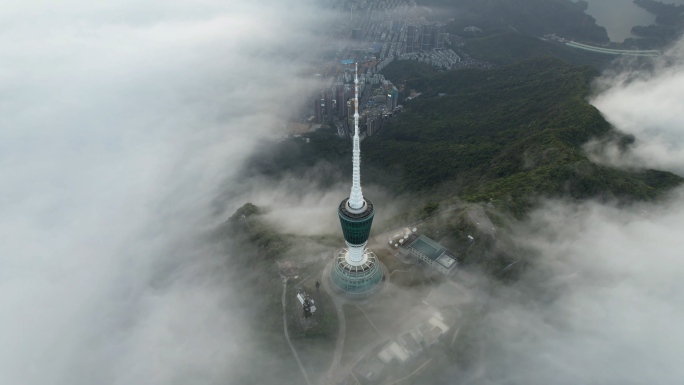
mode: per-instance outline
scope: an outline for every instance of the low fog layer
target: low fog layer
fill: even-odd
[[[0,338],[0,384],[242,384],[240,376],[286,359],[271,355],[268,349],[252,352],[259,331],[250,329],[250,308],[235,305],[243,293],[231,285],[231,272],[224,269],[227,256],[202,239],[246,200],[269,207],[267,218],[287,231],[324,235],[339,230],[334,208],[349,188],[345,182],[320,192],[296,181],[247,183],[244,195],[227,197],[227,210],[217,215],[214,204],[243,162],[261,139],[275,137],[282,118],[306,95],[309,84],[296,78],[308,49],[319,43],[309,29],[325,26],[325,18],[308,3],[297,1],[124,2],[114,5],[72,0],[56,6],[8,2],[1,7],[0,122]],[[684,373],[679,361],[684,352],[684,337],[676,332],[684,316],[680,230],[684,221],[684,192],[678,190],[665,202],[618,208],[609,205],[550,202],[532,214],[529,222],[515,230],[520,248],[530,248],[531,267],[514,286],[495,289],[489,302],[490,314],[482,320],[483,364],[467,374],[481,383],[615,384],[634,383],[678,384]],[[677,64],[659,66],[654,75],[606,77],[594,103],[615,126],[638,137],[631,154],[621,156],[611,147],[596,158],[620,166],[666,168],[682,174],[684,116],[681,112],[684,69]],[[364,181],[369,198],[381,201],[384,195]],[[294,217],[292,207],[309,210]]]
[[[256,141],[274,134],[282,118],[298,104],[310,85],[295,78],[302,70],[292,58],[305,59],[306,49],[318,44],[309,30],[326,20],[306,2],[250,1],[165,1],[98,3],[76,0],[56,4],[9,1],[0,6],[0,57],[0,265],[0,384],[224,384],[236,381],[236,375],[254,366],[245,358],[250,348],[249,309],[231,308],[237,292],[230,284],[230,273],[218,269],[228,257],[199,242],[200,235],[227,218],[211,216],[211,203],[248,154]],[[267,351],[259,364],[269,364]]]
[[[485,377],[493,383],[606,384],[645,383],[678,384],[684,376],[684,372],[679,359],[684,353],[684,337],[678,332],[684,315],[684,287],[681,278],[684,273],[684,262],[681,257],[681,229],[684,224],[684,192],[680,191],[668,203],[660,205],[638,205],[629,209],[620,209],[591,203],[579,206],[560,202],[551,202],[533,214],[527,229],[517,234],[520,244],[538,253],[533,266],[513,288],[501,289],[490,303],[493,311],[482,324],[487,354]]]
[[[606,76],[599,80],[599,87],[609,87],[591,101],[604,114],[605,118],[623,132],[634,135],[636,139],[636,146],[629,152],[623,155],[616,145],[609,145],[595,156],[596,160],[618,166],[664,169],[684,176],[684,109],[682,105],[684,98],[684,39],[665,53],[665,59],[661,59],[655,66],[654,71],[627,71],[616,75]],[[590,144],[590,149],[596,150],[597,143]]]
[[[530,250],[531,266],[514,286],[497,288],[488,305],[492,313],[482,322],[482,339],[486,347],[484,363],[473,372],[483,383],[544,384],[679,384],[684,376],[680,358],[684,355],[684,336],[679,332],[684,315],[684,296],[681,230],[684,226],[684,190],[678,189],[663,202],[620,207],[595,203],[575,204],[558,201],[549,202],[531,214],[529,221],[515,230],[515,239],[519,246]],[[616,166],[641,167],[664,167],[682,175],[684,115],[681,106],[684,95],[684,66],[659,64],[652,74],[625,73],[601,78],[603,90],[594,100],[595,105],[619,130],[636,135],[637,142],[631,153],[617,157],[615,152],[601,155],[602,160],[610,159]],[[669,53],[681,59],[681,43]]]
[[[342,236],[338,214],[336,210],[341,201],[350,194],[351,182],[351,176],[345,177],[341,175],[340,170],[332,170],[329,165],[319,164],[311,168],[305,177],[298,177],[287,175],[277,181],[264,178],[254,179],[250,181],[247,192],[241,193],[241,198],[265,209],[264,218],[282,233],[301,235],[328,235],[333,234]],[[362,177],[362,181],[364,197],[378,203],[376,207],[380,207],[374,220],[376,224],[400,214],[403,207],[407,206],[406,199],[392,195],[385,189],[373,184],[371,180]],[[333,178],[338,181],[329,186],[322,187],[315,182],[323,178],[322,173],[327,173],[326,178]],[[351,158],[347,167],[351,168]]]

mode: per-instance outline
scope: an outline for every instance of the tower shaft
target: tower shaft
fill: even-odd
[[[355,78],[354,83],[355,83],[354,114],[354,125],[353,148],[353,169],[352,176],[353,178],[349,201],[349,207],[353,210],[363,210],[365,205],[361,187],[360,176],[360,149],[359,126],[359,110],[358,87],[358,64],[356,64]]]

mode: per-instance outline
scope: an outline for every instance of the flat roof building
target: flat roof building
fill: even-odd
[[[425,323],[418,326],[418,329],[423,337],[425,346],[430,347],[434,345],[438,342],[439,333],[437,328],[427,323]]]
[[[423,349],[421,345],[420,346],[420,341],[416,341],[415,336],[410,332],[406,332],[397,339],[401,345],[411,356],[415,356],[419,354]]]
[[[449,327],[440,319],[436,317],[433,317],[428,320],[428,323],[438,329],[439,329],[439,333],[440,335],[446,333],[449,329]]]
[[[443,246],[424,235],[412,234],[402,245],[402,251],[406,254],[410,254],[434,268],[444,275],[450,274],[453,269],[457,264],[456,258]]]
[[[390,341],[377,355],[380,360],[387,364],[396,358],[399,363],[405,363],[410,357],[409,353],[401,346],[395,341]]]

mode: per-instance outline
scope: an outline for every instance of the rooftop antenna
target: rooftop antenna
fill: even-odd
[[[362,192],[360,180],[360,149],[359,126],[359,111],[358,88],[358,63],[355,63],[355,77],[354,81],[355,87],[354,110],[354,125],[353,148],[353,178],[350,196],[348,203],[349,206],[352,210],[360,212],[364,209],[365,203]]]

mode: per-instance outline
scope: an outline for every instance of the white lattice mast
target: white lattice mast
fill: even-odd
[[[354,115],[354,125],[353,148],[353,178],[350,196],[348,203],[350,208],[354,210],[363,210],[365,203],[362,192],[360,180],[360,149],[359,126],[359,108],[358,85],[358,63],[356,63],[354,84],[355,82]]]

